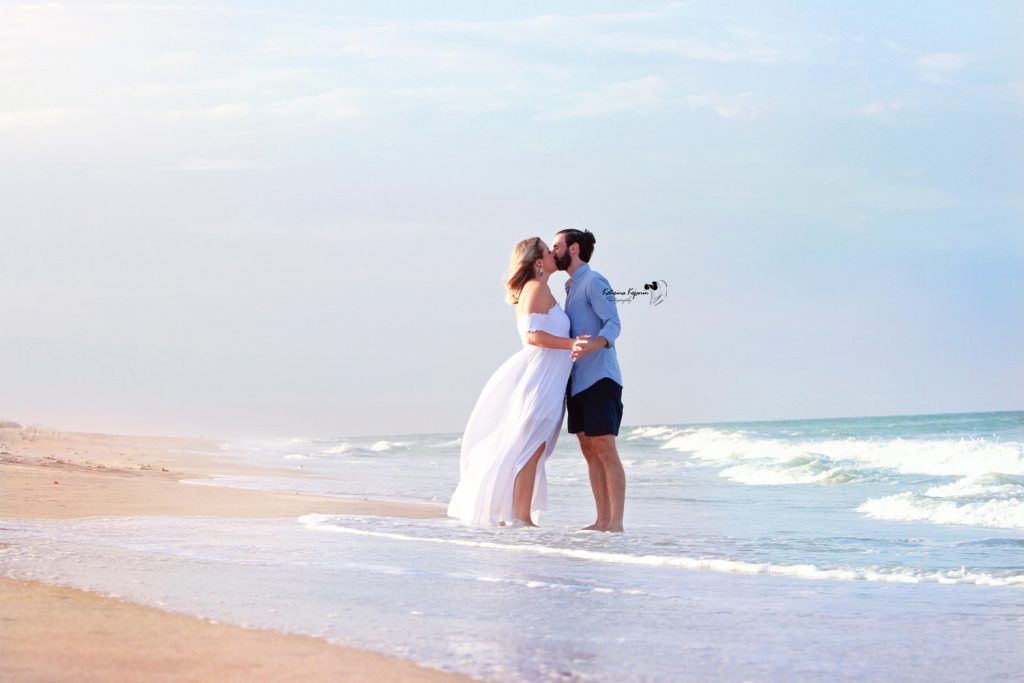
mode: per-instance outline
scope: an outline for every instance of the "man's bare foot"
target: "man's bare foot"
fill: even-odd
[[[540,528],[530,519],[527,520],[518,519],[509,522],[507,521],[503,521],[499,522],[499,526],[503,527],[512,528],[530,527],[531,528]]]
[[[623,524],[616,524],[614,525],[610,525],[602,530],[609,532],[620,533],[624,532]]]
[[[607,524],[603,522],[598,521],[582,529],[584,531],[607,531]]]

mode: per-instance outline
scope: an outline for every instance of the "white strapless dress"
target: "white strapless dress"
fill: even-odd
[[[461,444],[460,480],[448,508],[448,515],[469,524],[490,525],[515,521],[513,510],[513,490],[516,476],[541,444],[546,444],[537,469],[532,506],[533,511],[547,508],[545,461],[555,447],[564,416],[566,387],[572,366],[571,351],[543,348],[527,344],[525,335],[530,331],[543,331],[561,337],[569,337],[570,321],[557,303],[545,314],[526,314],[518,320],[517,325],[524,347],[500,366],[487,382],[470,416]]]

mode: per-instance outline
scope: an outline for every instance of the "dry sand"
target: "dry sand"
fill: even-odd
[[[154,681],[339,681],[343,680],[410,681],[470,680],[463,677],[437,672],[400,659],[333,645],[318,639],[224,625],[75,590],[35,582],[0,578],[0,680],[7,681]],[[283,474],[301,476],[297,471],[249,467],[224,456],[217,443],[205,440],[70,433],[28,428],[0,428],[0,518],[66,518],[105,515],[184,515],[266,517],[285,517],[317,512],[422,517],[442,516],[444,511],[434,506],[333,498],[180,484],[178,480],[208,477],[217,474]]]
[[[292,477],[303,476],[298,468],[277,470],[247,466],[223,455],[216,442],[173,438],[102,435],[23,429],[0,429],[0,518],[63,518],[108,515],[197,515],[247,517],[286,517],[318,512],[413,517],[443,517],[444,511],[435,506],[333,498],[180,484],[178,480],[206,478],[216,474],[274,474]]]

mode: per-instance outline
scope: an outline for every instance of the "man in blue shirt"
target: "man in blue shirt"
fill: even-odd
[[[625,476],[615,443],[623,412],[621,400],[622,380],[614,344],[620,330],[620,323],[611,286],[603,276],[589,268],[589,263],[597,239],[588,231],[568,229],[556,233],[552,248],[557,267],[568,272],[565,310],[570,320],[570,337],[590,335],[590,340],[577,342],[573,349],[574,363],[567,390],[568,431],[577,435],[588,466],[590,481],[597,509],[597,520],[586,529],[623,532]]]

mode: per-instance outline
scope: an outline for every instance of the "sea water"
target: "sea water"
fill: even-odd
[[[564,435],[547,464],[550,509],[540,516],[541,529],[481,529],[442,519],[415,520],[322,514],[275,520],[161,517],[18,520],[0,522],[0,573],[85,588],[223,622],[308,634],[494,680],[1018,680],[1024,656],[1024,412],[703,425],[656,425],[623,429],[618,442],[628,479],[626,535],[579,532],[595,515],[586,467],[572,436]],[[289,440],[226,444],[223,457],[285,468],[291,473],[272,477],[224,477],[187,483],[423,502],[443,507],[458,478],[459,434]]]

